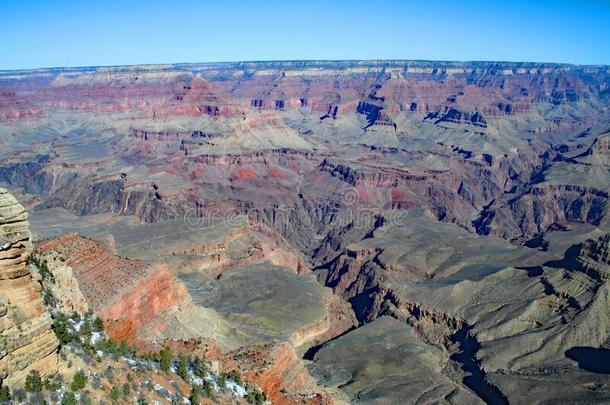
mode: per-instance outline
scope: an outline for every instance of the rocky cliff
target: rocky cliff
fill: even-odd
[[[585,273],[596,279],[607,280],[610,274],[610,234],[606,234],[596,239],[591,239],[587,240],[572,250],[578,253],[577,262],[581,267]]]
[[[61,280],[63,275],[68,271],[72,277],[70,284],[65,281],[61,283],[63,290],[56,295],[60,301],[74,302],[74,296],[80,296],[81,306],[64,305],[80,312],[79,309],[88,309],[94,311],[103,319],[109,321],[121,321],[123,325],[138,329],[152,320],[169,307],[180,304],[186,297],[186,290],[169,275],[167,265],[152,266],[143,261],[129,259],[115,255],[99,243],[76,234],[69,234],[61,237],[44,241],[37,245],[37,252],[47,259],[58,254],[66,261],[59,266],[49,266],[56,279]],[[114,338],[125,338],[114,325],[108,332]],[[73,291],[68,291],[71,285]]]
[[[32,278],[26,262],[31,244],[29,226],[24,208],[5,188],[0,188],[0,378],[4,379],[4,384],[10,385],[23,379],[30,370],[37,370],[43,373],[51,372],[56,368],[58,341],[51,328],[52,319],[43,306],[40,284]]]

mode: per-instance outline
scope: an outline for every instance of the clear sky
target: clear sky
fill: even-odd
[[[590,0],[521,0],[419,1],[369,0],[365,1],[319,0],[284,1],[190,0],[136,0],[132,1],[86,0],[0,0],[0,69],[17,69],[41,67],[220,61],[302,59],[393,59],[482,60],[561,62],[581,64],[610,64],[610,1]]]

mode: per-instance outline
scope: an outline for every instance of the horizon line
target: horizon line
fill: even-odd
[[[244,64],[255,63],[267,64],[276,63],[309,63],[313,62],[330,63],[353,63],[360,62],[379,63],[383,62],[406,63],[433,63],[456,64],[498,64],[535,65],[558,66],[578,68],[594,67],[601,68],[610,68],[610,64],[581,64],[562,62],[522,61],[498,60],[464,60],[420,59],[385,59],[374,58],[370,59],[275,59],[219,61],[180,62],[152,63],[116,64],[59,66],[41,67],[14,69],[0,69],[0,73],[25,72],[67,70],[74,70],[104,68],[116,68],[165,66],[169,67],[192,66]]]

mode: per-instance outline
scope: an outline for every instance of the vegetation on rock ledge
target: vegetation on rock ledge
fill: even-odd
[[[53,320],[52,329],[61,343],[60,358],[62,366],[57,374],[42,378],[38,370],[32,370],[26,377],[24,389],[16,388],[12,393],[7,386],[0,389],[0,403],[57,404],[65,405],[97,403],[99,399],[109,400],[113,403],[127,403],[134,398],[141,405],[160,400],[167,403],[180,403],[201,404],[204,400],[226,401],[229,397],[240,398],[249,403],[260,404],[266,403],[266,397],[255,384],[242,382],[238,371],[233,371],[216,375],[210,371],[209,362],[200,357],[183,354],[177,355],[167,346],[158,351],[140,354],[126,341],[117,342],[105,334],[103,320],[91,313],[80,314],[76,312],[68,313],[58,305],[58,301],[47,285],[57,282],[46,258],[32,252],[27,261],[38,274],[43,292],[43,300]],[[53,257],[63,262],[63,257]],[[65,380],[66,374],[71,380]]]

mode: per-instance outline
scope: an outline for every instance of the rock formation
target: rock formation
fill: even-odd
[[[69,304],[63,307],[78,309],[92,310],[103,319],[110,321],[120,321],[129,325],[137,331],[170,307],[180,304],[186,297],[186,290],[170,276],[166,265],[152,266],[140,260],[132,260],[114,255],[99,243],[75,234],[70,234],[60,238],[48,240],[38,244],[37,251],[47,257],[59,254],[66,262],[59,267],[51,264],[50,269],[65,291],[60,291],[57,297]],[[61,279],[67,276],[66,272],[72,275],[71,281],[65,280],[62,284]],[[68,299],[70,297],[80,297],[80,300]]]
[[[54,372],[57,361],[57,351],[59,344],[51,328],[51,318],[42,303],[41,285],[33,279],[26,262],[31,246],[29,225],[24,207],[4,188],[0,188],[0,356],[0,377],[4,380],[4,384],[11,385],[17,382],[22,382],[29,370],[37,370],[44,374]]]
[[[318,388],[291,346],[285,343],[274,342],[269,344],[245,347],[231,352],[226,355],[237,364],[245,377],[257,383],[267,394],[274,404],[282,404],[286,405],[295,403],[324,404],[333,404],[332,396],[313,393],[312,391]]]
[[[595,278],[606,281],[610,276],[610,234],[606,234],[596,239],[589,239],[577,246],[578,256],[576,259],[579,265],[582,266],[583,271]]]

